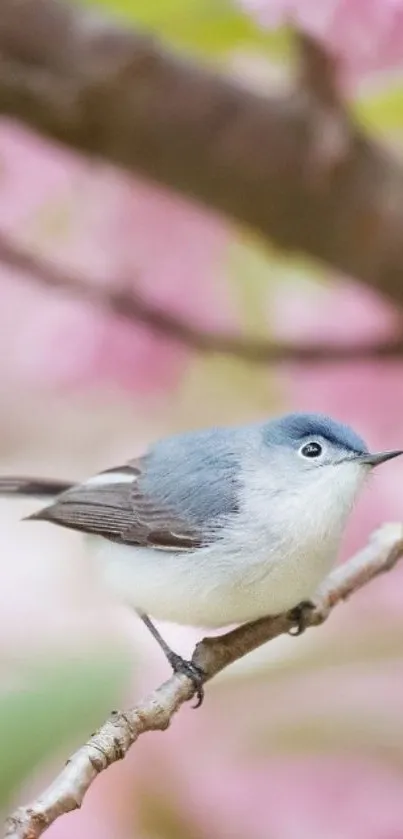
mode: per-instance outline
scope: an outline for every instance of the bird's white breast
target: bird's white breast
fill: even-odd
[[[284,611],[313,596],[318,586],[334,562],[346,518],[362,479],[361,473],[353,465],[345,469],[336,466],[333,473],[318,469],[316,480],[287,488],[286,494],[263,489],[257,473],[252,471],[245,483],[244,498],[240,513],[224,530],[219,540],[210,546],[191,552],[179,553],[121,545],[103,540],[95,539],[105,579],[117,595],[131,605],[155,618],[185,624],[216,627],[241,622]],[[270,497],[270,511],[266,500]]]

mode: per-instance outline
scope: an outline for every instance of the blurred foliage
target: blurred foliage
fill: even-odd
[[[390,673],[399,671],[402,653],[401,624],[398,620],[382,627],[371,626],[349,633],[348,644],[343,630],[329,641],[325,634],[319,635],[316,643],[287,651],[283,640],[281,661],[267,659],[262,649],[225,673],[225,677],[212,683],[214,699],[227,703],[229,691],[234,690],[234,682],[251,692],[246,704],[264,705],[269,680],[271,690],[281,689],[285,698],[284,711],[278,706],[274,718],[259,715],[248,718],[247,731],[241,749],[243,758],[278,754],[325,754],[342,755],[355,750],[360,753],[386,760],[399,769],[403,768],[403,739],[400,735],[400,712],[395,703],[389,703],[386,714],[383,702],[369,700],[367,705],[363,705],[361,696],[353,690],[347,703],[342,693],[322,703],[320,695],[321,685],[334,674],[341,685],[348,685],[350,678],[360,673],[363,679],[376,669],[380,679]],[[289,706],[287,697],[293,697],[300,677],[311,681],[318,693],[310,705],[291,701]]]
[[[188,821],[169,793],[163,794],[151,794],[145,787],[136,803],[137,814],[143,834],[151,839],[203,839],[205,832],[199,832],[195,818]]]
[[[401,130],[403,126],[403,85],[401,79],[387,80],[377,89],[370,88],[357,96],[353,105],[354,114],[367,130],[373,133],[385,134]]]
[[[181,412],[184,418],[184,426],[189,425],[189,418],[195,409],[195,426],[200,422],[200,394],[203,394],[204,409],[210,412],[210,416],[203,415],[204,422],[213,424],[224,421],[232,422],[234,417],[248,419],[258,412],[267,413],[280,407],[278,378],[266,365],[252,364],[235,357],[211,354],[205,356],[195,355],[181,389]],[[230,285],[230,295],[235,324],[223,327],[238,333],[246,338],[267,338],[270,333],[269,311],[271,290],[275,285],[280,257],[257,238],[239,230],[237,236],[230,239],[225,264],[220,267]]]
[[[266,657],[264,648],[251,655],[227,671],[225,679],[216,679],[213,684],[217,691],[225,692],[230,682],[248,683],[252,678],[254,686],[265,686],[269,672],[271,685],[285,685],[297,675],[315,675],[333,668],[358,668],[366,665],[398,663],[401,659],[402,652],[401,631],[401,622],[392,622],[388,625],[384,625],[380,634],[378,627],[357,629],[351,635],[347,645],[343,634],[332,639],[330,643],[325,633],[312,645],[308,645],[292,649],[287,643],[288,649],[284,647],[285,638],[281,641],[283,651],[280,662]]]
[[[157,34],[178,47],[217,57],[236,50],[266,51],[273,57],[283,56],[287,50],[289,37],[285,28],[275,31],[262,29],[248,16],[241,11],[229,0],[146,0],[81,0],[87,3],[100,5],[132,24],[143,27]]]
[[[403,739],[395,733],[399,730],[399,720],[393,715],[386,716],[381,707],[378,712],[373,709],[354,710],[348,707],[340,710],[333,710],[331,716],[327,713],[319,713],[314,707],[310,716],[306,711],[296,720],[285,719],[265,733],[261,725],[255,733],[254,741],[249,744],[249,754],[260,755],[276,752],[293,755],[325,754],[342,755],[355,750],[362,755],[376,756],[389,762],[398,768],[403,769]]]
[[[230,287],[230,302],[234,315],[234,324],[223,328],[241,335],[246,339],[277,339],[276,329],[277,315],[275,303],[279,287],[288,288],[291,296],[295,287],[304,284],[312,291],[314,284],[323,285],[328,283],[329,279],[323,266],[299,255],[287,257],[258,236],[239,228],[229,242],[226,259],[220,270],[224,269],[226,279]],[[288,383],[286,379],[278,376],[278,368],[274,365],[254,364],[236,357],[210,354],[205,356],[196,355],[182,384],[180,406],[185,428],[192,423],[192,410],[196,411],[196,425],[200,424],[200,394],[203,393],[203,404],[209,415],[203,414],[203,422],[212,424],[225,421],[231,423],[235,415],[238,421],[254,418],[257,412],[263,415],[283,410],[286,404]]]
[[[99,659],[68,661],[31,666],[21,676],[21,683],[16,688],[0,695],[0,807],[4,809],[12,793],[35,767],[56,752],[68,747],[78,738],[87,739],[96,727],[101,724],[113,708],[120,693],[129,670],[128,663],[118,656],[113,659]]]

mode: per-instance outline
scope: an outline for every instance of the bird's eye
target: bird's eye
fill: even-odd
[[[309,458],[315,458],[319,457],[322,453],[322,446],[318,442],[313,441],[303,445],[300,450],[300,454],[304,457]]]

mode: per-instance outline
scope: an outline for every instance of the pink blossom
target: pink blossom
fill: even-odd
[[[0,149],[4,172],[0,187],[0,227],[30,249],[86,282],[96,282],[140,290],[145,298],[195,323],[211,329],[228,319],[229,305],[221,263],[228,240],[226,227],[208,214],[173,196],[82,160],[77,156],[33,137],[19,128],[5,124],[0,131]],[[2,266],[0,276],[0,375],[3,388],[9,382],[13,389],[78,387],[110,384],[143,392],[165,392],[178,382],[192,354],[187,348],[154,334],[149,330],[63,294],[52,293]]]
[[[240,4],[248,12],[264,27],[275,28],[291,22],[300,26],[326,42],[341,58],[347,73],[355,76],[363,74],[369,71],[382,70],[403,65],[403,0],[323,0],[319,2],[315,0],[239,0]]]
[[[208,795],[199,795],[199,817],[219,838],[248,836],[254,839],[265,839],[270,836],[288,839],[377,839],[401,839],[401,829],[403,784],[399,773],[374,762],[351,758],[320,757],[278,758],[255,762],[242,770],[226,767],[224,784],[220,783],[219,773],[214,772],[208,783]]]

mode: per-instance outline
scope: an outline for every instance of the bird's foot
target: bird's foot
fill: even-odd
[[[171,651],[168,657],[168,660],[174,672],[184,675],[192,681],[196,693],[197,701],[193,708],[197,708],[201,706],[204,698],[204,690],[203,686],[205,679],[205,674],[201,667],[199,667],[191,661],[183,659],[180,655]]]
[[[288,612],[289,618],[294,621],[296,625],[288,631],[291,636],[300,636],[305,630],[309,623],[309,615],[315,607],[315,605],[312,601],[307,600],[299,602],[299,604]]]
[[[175,673],[181,673],[189,678],[193,684],[197,698],[197,703],[193,707],[198,708],[202,704],[204,697],[204,691],[203,686],[206,676],[202,668],[191,661],[186,660],[172,650],[148,616],[142,612],[138,612],[139,616],[152,635],[159,645]]]

